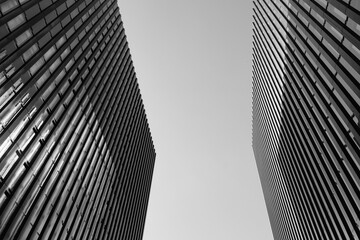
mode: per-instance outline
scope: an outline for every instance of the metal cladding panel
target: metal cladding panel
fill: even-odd
[[[117,4],[115,0],[60,0],[56,1],[0,0],[0,239],[141,239],[143,231],[155,157],[155,152]]]
[[[360,239],[360,130],[359,126],[360,92],[360,1],[310,0],[254,0],[253,43],[253,147],[273,232],[275,239]]]

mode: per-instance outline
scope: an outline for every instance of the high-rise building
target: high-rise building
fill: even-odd
[[[155,158],[155,152],[135,74],[117,3],[112,0],[0,0],[0,239],[141,239],[143,231]]]
[[[360,239],[360,130],[359,126],[360,112],[360,0],[255,0],[254,5],[253,38],[253,147],[273,233],[275,239]]]

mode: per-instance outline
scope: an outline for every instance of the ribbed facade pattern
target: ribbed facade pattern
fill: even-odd
[[[253,39],[253,147],[272,228],[274,239],[360,239],[360,129],[359,125],[360,113],[360,0],[256,0],[254,4]]]
[[[155,152],[118,7],[116,0],[0,0],[0,239],[141,239],[143,231],[155,157]]]

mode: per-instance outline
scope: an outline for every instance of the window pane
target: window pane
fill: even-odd
[[[15,29],[19,26],[25,22],[25,16],[23,13],[19,15],[11,20],[7,23],[9,28],[11,31]]]
[[[8,1],[7,1],[1,4],[1,12],[4,14],[10,11],[15,8],[18,4],[16,0],[10,0]]]
[[[46,61],[48,61],[55,52],[55,46],[52,47],[46,52],[44,56]]]
[[[50,73],[48,69],[42,76],[43,77],[40,77],[36,83],[36,85],[39,89],[43,84],[46,80],[47,80],[50,75]]]
[[[30,69],[30,73],[33,75],[39,70],[44,63],[44,61],[43,57],[39,59]]]
[[[28,30],[26,31],[16,38],[17,45],[20,46],[29,39],[32,35],[32,34],[30,30]]]
[[[37,44],[35,44],[27,50],[23,55],[24,61],[26,61],[32,57],[38,50],[38,48]]]

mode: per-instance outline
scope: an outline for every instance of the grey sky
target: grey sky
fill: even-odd
[[[144,240],[180,240],[259,239],[268,240],[273,239],[271,232],[256,166],[251,147],[251,38],[252,5],[251,1],[234,0],[184,0],[180,1],[168,0],[118,0],[150,126],[157,154],[144,235]]]

